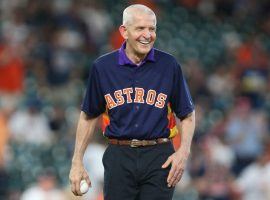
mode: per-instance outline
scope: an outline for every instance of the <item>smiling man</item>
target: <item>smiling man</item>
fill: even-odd
[[[123,13],[123,24],[118,28],[125,41],[120,49],[100,57],[94,62],[90,72],[86,93],[83,101],[76,136],[76,140],[70,175],[71,190],[76,195],[83,195],[80,191],[80,181],[84,179],[91,185],[91,181],[82,163],[85,150],[92,136],[99,116],[106,111],[111,122],[104,131],[104,136],[108,138],[108,146],[103,156],[103,162],[105,171],[104,178],[104,200],[150,200],[155,199],[168,200],[172,199],[174,188],[181,178],[190,152],[191,143],[195,127],[195,112],[189,90],[180,66],[174,57],[153,47],[156,37],[156,17],[154,12],[144,5],[136,4],[126,8]],[[171,128],[171,111],[181,122],[176,125],[181,134],[181,147],[175,151],[170,138],[175,137],[175,132]]]
[[[125,51],[128,58],[134,63],[138,65],[143,61],[152,48],[156,39],[156,17],[154,12],[148,8],[143,6],[138,5],[134,5],[129,7],[124,10],[123,15],[123,25],[120,26],[119,30],[124,39],[127,41]]]

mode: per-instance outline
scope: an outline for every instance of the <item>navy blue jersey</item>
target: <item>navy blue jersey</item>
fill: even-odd
[[[153,48],[149,53],[144,61],[138,66],[134,64],[129,60],[124,51],[125,43],[121,49],[102,56],[95,61],[90,71],[86,94],[82,106],[82,111],[86,113],[89,117],[96,117],[107,111],[110,119],[110,123],[107,127],[104,134],[109,138],[128,139],[152,139],[164,137],[170,137],[170,131],[168,127],[168,113],[171,109],[179,119],[192,112],[194,108],[188,87],[184,77],[180,66],[173,56],[159,50]]]

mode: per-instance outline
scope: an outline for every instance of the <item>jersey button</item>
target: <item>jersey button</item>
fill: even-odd
[[[134,127],[137,128],[138,128],[138,124],[135,124]]]
[[[138,105],[135,107],[137,111],[138,109],[139,111],[139,105]]]

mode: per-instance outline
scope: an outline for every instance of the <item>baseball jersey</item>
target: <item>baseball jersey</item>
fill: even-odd
[[[194,111],[194,107],[188,87],[180,66],[172,55],[154,48],[153,47],[144,60],[138,66],[130,61],[125,52],[125,42],[120,49],[102,56],[95,60],[90,70],[89,79],[87,84],[87,88],[81,109],[90,117],[96,117],[107,111],[109,117],[110,123],[106,128],[104,134],[107,138],[130,139],[147,139],[166,138],[170,137],[169,121],[168,116],[168,112],[174,112],[179,119]]]

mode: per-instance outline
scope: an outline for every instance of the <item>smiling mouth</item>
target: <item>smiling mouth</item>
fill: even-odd
[[[138,42],[144,45],[147,45],[151,43],[150,41],[140,41]]]

